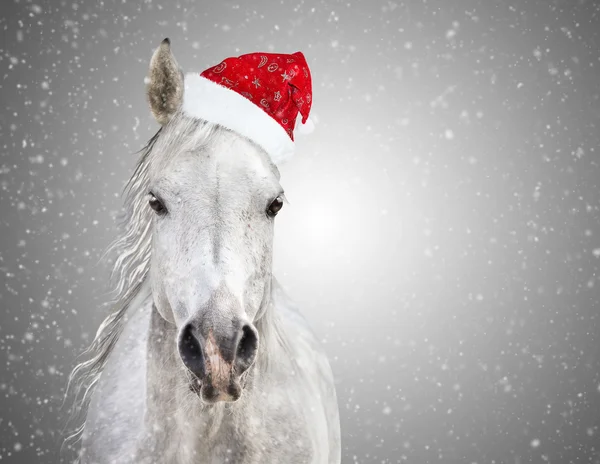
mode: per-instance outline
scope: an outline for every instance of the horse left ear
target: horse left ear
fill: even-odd
[[[152,113],[160,125],[165,125],[180,107],[183,101],[184,85],[184,76],[170,48],[170,40],[166,37],[156,50],[153,55],[150,63],[149,76],[147,80],[147,93]]]

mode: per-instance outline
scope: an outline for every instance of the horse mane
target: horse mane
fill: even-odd
[[[134,172],[126,184],[122,193],[125,197],[124,204],[118,222],[124,233],[111,243],[101,257],[100,262],[110,254],[116,252],[118,256],[114,263],[109,279],[114,286],[112,302],[112,308],[99,327],[92,343],[79,357],[86,358],[75,366],[69,377],[63,403],[63,408],[68,397],[72,397],[71,411],[65,427],[70,427],[73,422],[81,422],[65,439],[62,445],[74,445],[82,436],[85,424],[84,419],[93,389],[99,379],[106,362],[116,343],[124,325],[124,318],[131,301],[135,298],[148,271],[150,252],[150,217],[142,206],[143,195],[148,181],[148,169],[150,154],[162,130],[161,127],[140,151],[141,155]]]
[[[160,128],[138,153],[141,153],[133,173],[123,188],[124,206],[118,219],[119,228],[124,232],[110,244],[99,260],[105,259],[109,255],[116,255],[110,276],[110,283],[114,288],[112,302],[108,303],[112,308],[99,327],[93,341],[79,357],[84,359],[75,366],[69,377],[64,397],[63,408],[70,397],[71,406],[64,430],[71,429],[64,439],[61,450],[66,446],[73,446],[82,438],[85,425],[85,418],[93,391],[126,323],[128,311],[139,293],[148,274],[150,265],[152,212],[146,203],[146,196],[149,180],[149,169],[153,161],[155,146],[161,135],[167,139],[165,148],[160,153],[161,157],[170,156],[173,151],[166,148],[171,145],[192,144],[196,147],[210,143],[218,131],[229,131],[221,126],[201,120],[186,117],[179,113],[175,115],[169,124]],[[258,331],[262,333],[265,344],[277,343],[286,346],[285,338],[280,332],[280,328],[275,311],[266,310],[256,323]]]

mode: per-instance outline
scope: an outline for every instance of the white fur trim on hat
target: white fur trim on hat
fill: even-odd
[[[186,73],[184,82],[185,86],[182,109],[185,114],[211,122],[219,124],[252,140],[264,149],[270,156],[275,165],[291,157],[294,151],[294,143],[285,130],[277,121],[247,98],[228,88],[220,85],[202,76],[198,73]]]

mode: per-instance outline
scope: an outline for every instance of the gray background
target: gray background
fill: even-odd
[[[152,50],[167,36],[183,69],[201,71],[227,57],[255,51],[304,52],[313,72],[315,133],[297,139],[297,157],[281,169],[289,202],[277,220],[274,271],[324,342],[336,376],[342,422],[344,463],[600,463],[600,286],[599,167],[600,151],[600,3],[592,0],[318,1],[274,2],[126,1],[1,1],[0,29],[0,463],[57,463],[62,393],[77,354],[89,343],[107,308],[110,260],[99,259],[118,231],[113,220],[121,206],[120,191],[133,169],[137,152],[157,129],[145,101],[143,81]]]

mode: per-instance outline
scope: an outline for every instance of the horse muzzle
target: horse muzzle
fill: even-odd
[[[243,323],[239,322],[232,324],[241,328],[230,333],[224,334],[210,328],[204,332],[197,323],[189,322],[180,330],[178,342],[178,350],[184,366],[195,376],[190,387],[207,403],[214,403],[220,401],[235,401],[240,398],[242,392],[241,375],[248,370],[255,360],[258,348],[258,335],[256,329],[249,323]]]

